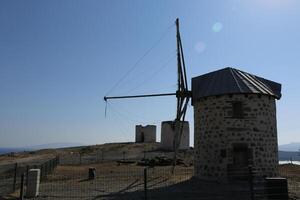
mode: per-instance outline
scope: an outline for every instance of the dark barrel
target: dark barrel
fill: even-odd
[[[88,176],[89,180],[91,180],[95,179],[96,175],[96,169],[94,168],[89,168],[89,171]]]
[[[289,199],[288,194],[288,186],[287,179],[285,178],[267,178],[265,179],[266,183],[265,187],[266,191],[266,196],[267,196],[269,200],[287,200]]]

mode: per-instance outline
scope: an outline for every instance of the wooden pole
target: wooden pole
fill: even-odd
[[[147,168],[144,168],[144,194],[145,200],[147,200],[147,196],[148,198],[147,193]]]
[[[28,179],[29,175],[28,177],[29,173],[29,166],[27,164],[26,169],[26,188],[28,185]]]
[[[21,176],[21,184],[20,193],[19,200],[23,200],[24,194],[23,196],[24,190],[24,178],[25,174],[23,173]]]
[[[17,173],[18,164],[16,163],[15,162],[14,173],[13,186],[13,191],[17,190],[16,189]]]

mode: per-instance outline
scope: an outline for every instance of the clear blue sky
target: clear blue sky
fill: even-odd
[[[102,98],[113,86],[163,34],[163,39],[152,50],[110,95],[161,92],[174,92],[176,88],[175,29],[173,21],[179,16],[181,23],[181,30],[188,74],[189,78],[224,67],[231,66],[279,82],[283,84],[283,98],[277,102],[278,114],[278,132],[280,144],[300,141],[299,127],[300,71],[300,2],[296,0],[229,0],[225,1],[213,0],[205,1],[193,0],[119,0],[77,1],[73,0],[25,1],[1,0],[0,8],[0,147],[29,145],[58,142],[76,142],[91,144],[134,140],[134,125],[152,123],[159,125],[161,120],[172,120],[175,116],[175,97],[170,97],[151,99],[125,100],[113,101],[109,104],[106,119],[104,115],[105,105]],[[189,106],[188,120],[193,124],[193,109]],[[192,130],[191,144],[193,142],[193,125]]]

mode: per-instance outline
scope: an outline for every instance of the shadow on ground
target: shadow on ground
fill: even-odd
[[[243,182],[227,184],[214,182],[210,182],[201,180],[194,178],[190,178],[192,179],[177,184],[161,188],[151,189],[147,191],[147,199],[156,200],[166,200],[164,199],[181,200],[217,200],[247,200],[251,198],[249,185],[247,182]],[[116,193],[105,195],[100,195],[93,198],[94,200],[99,199],[145,199],[145,192],[143,191],[130,192],[124,193],[121,191]]]

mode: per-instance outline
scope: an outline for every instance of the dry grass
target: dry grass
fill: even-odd
[[[295,199],[300,199],[300,167],[299,165],[285,164],[279,166],[279,172],[280,176],[284,177],[288,179],[288,184],[290,196],[297,198]]]

